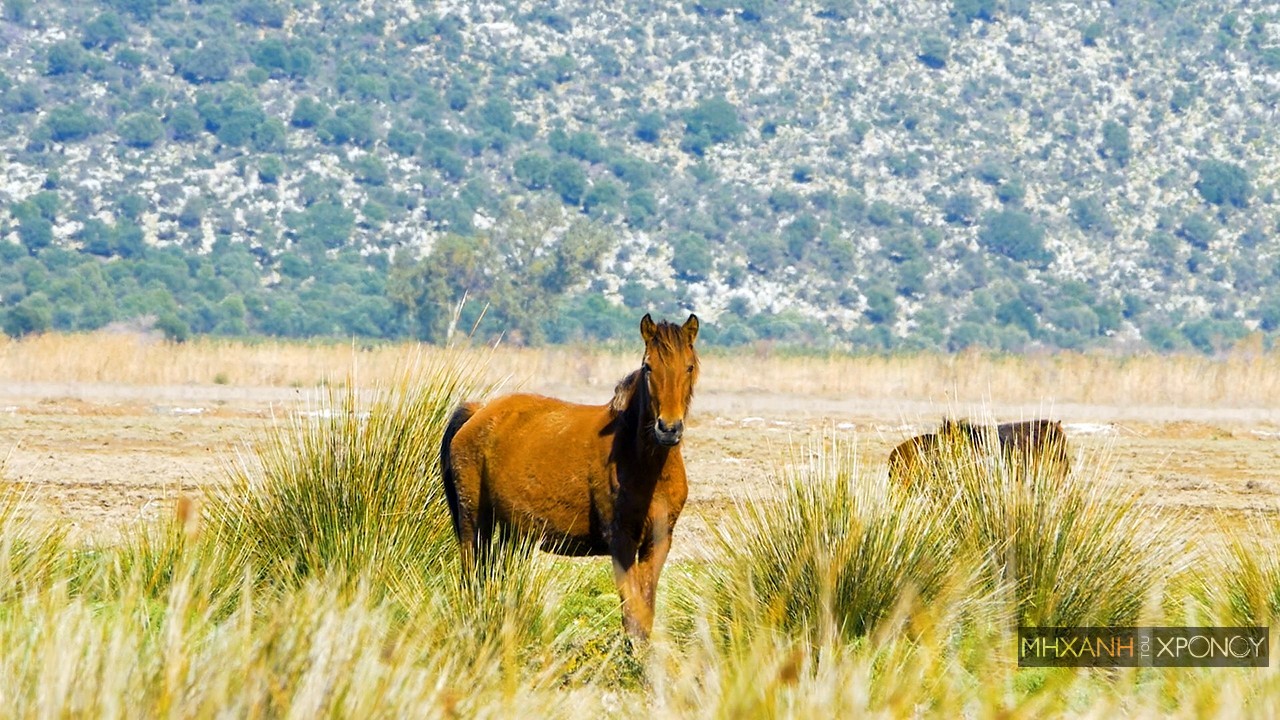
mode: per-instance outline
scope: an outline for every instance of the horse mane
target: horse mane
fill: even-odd
[[[633,371],[619,381],[615,388],[614,395],[609,404],[609,408],[615,415],[619,415],[626,411],[639,385],[639,380],[642,375],[642,368]]]

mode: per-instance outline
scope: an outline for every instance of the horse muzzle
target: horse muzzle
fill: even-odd
[[[656,440],[659,444],[668,447],[676,446],[680,441],[682,437],[684,424],[682,420],[678,420],[669,425],[659,418],[654,424],[654,435]]]

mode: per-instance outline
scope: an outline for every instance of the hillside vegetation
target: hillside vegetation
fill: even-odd
[[[0,36],[0,319],[7,334],[94,329],[116,322],[150,322],[176,340],[195,334],[445,339],[459,305],[458,329],[533,344],[631,335],[639,313],[700,313],[711,343],[731,345],[763,340],[830,349],[1136,348],[1221,350],[1254,330],[1269,338],[1280,328],[1276,102],[1280,84],[1280,14],[1267,6],[1229,2],[968,0],[896,2],[717,0],[703,2],[433,3],[312,0],[41,0],[3,0]]]

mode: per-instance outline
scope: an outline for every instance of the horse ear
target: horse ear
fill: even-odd
[[[682,329],[687,336],[690,344],[693,344],[699,329],[699,321],[696,315],[691,313],[685,323],[683,324]]]
[[[654,337],[656,333],[656,325],[652,319],[650,314],[646,312],[640,323],[640,329],[641,335],[646,344],[650,342]]]

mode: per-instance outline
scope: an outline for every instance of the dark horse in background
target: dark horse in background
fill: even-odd
[[[691,314],[683,325],[655,323],[647,313],[639,325],[645,348],[641,367],[618,382],[612,400],[604,405],[581,405],[532,394],[510,394],[482,403],[465,403],[455,410],[443,437],[440,459],[443,482],[461,552],[464,576],[471,576],[498,526],[539,537],[543,550],[566,555],[611,555],[626,630],[634,636],[647,637],[652,628],[657,581],[670,547],[674,525],[687,499],[687,481],[680,445],[700,366],[694,346],[699,320]]]
[[[1070,465],[1066,436],[1060,421],[1042,419],[1003,423],[992,427],[976,425],[966,420],[945,419],[936,432],[913,437],[895,447],[889,457],[890,480],[906,483],[916,476],[933,473],[945,462],[958,459],[965,453],[984,453],[990,446],[992,437],[997,442],[1001,456],[1011,470],[1018,472],[1046,472],[1055,477],[1065,477],[1069,471]]]

